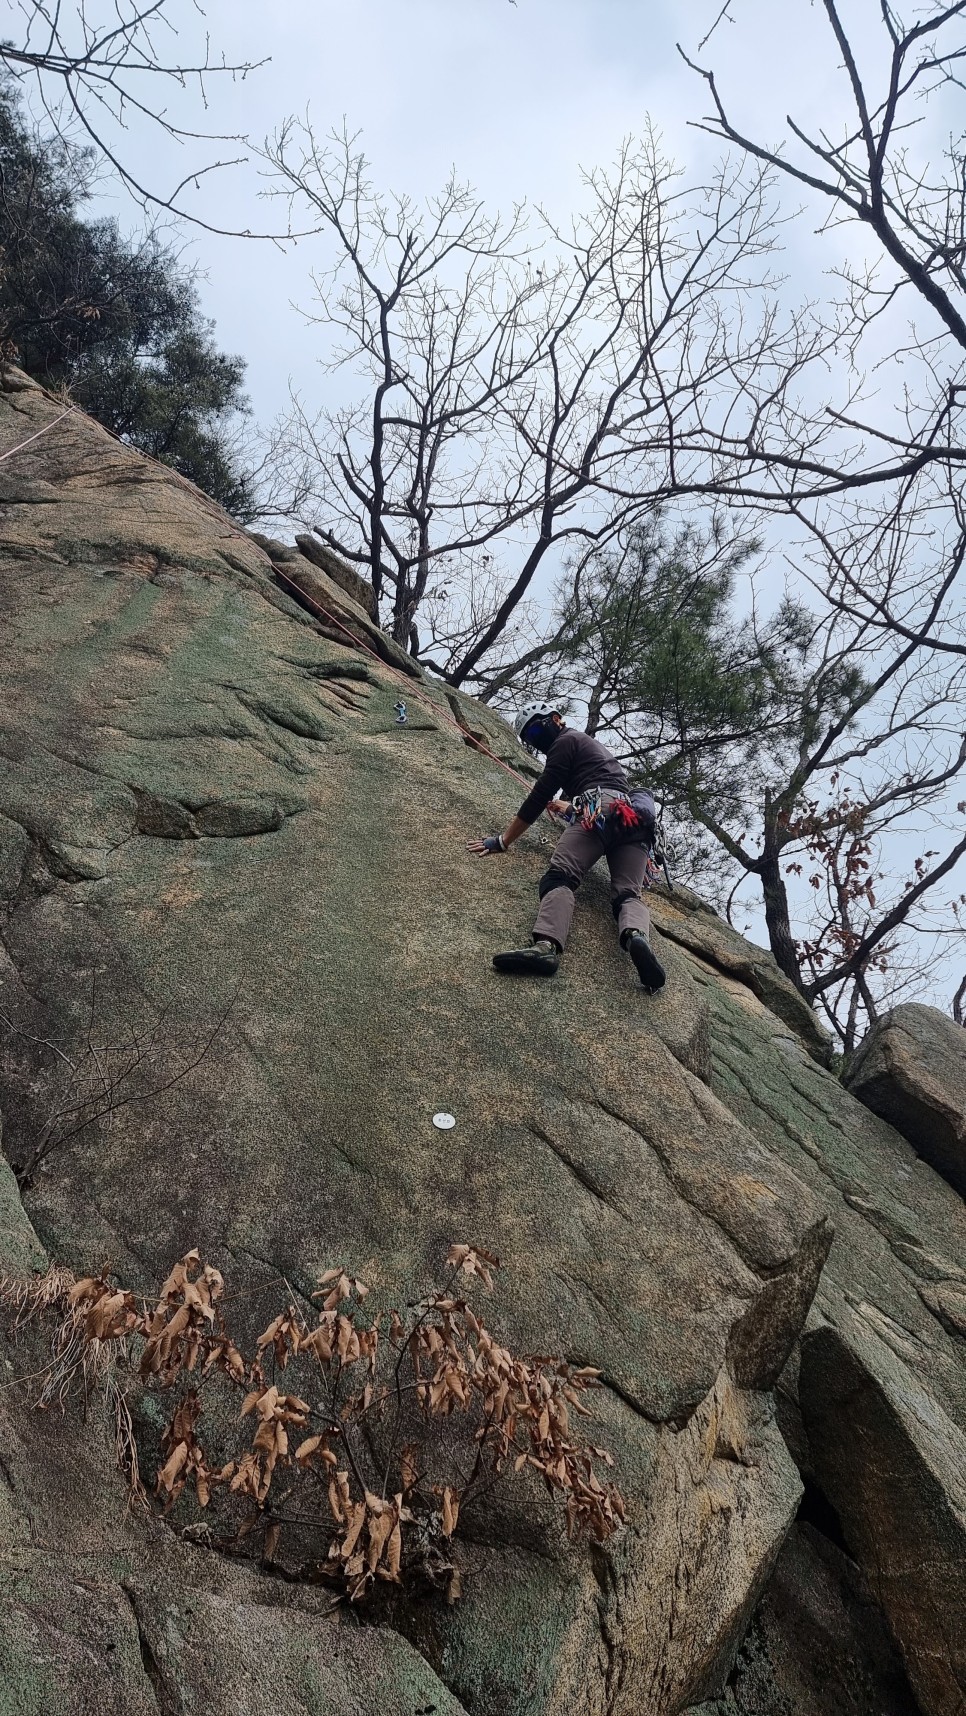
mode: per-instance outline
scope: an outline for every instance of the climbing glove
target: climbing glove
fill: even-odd
[[[506,848],[503,841],[502,835],[483,837],[481,843],[487,855],[492,855],[506,852]]]

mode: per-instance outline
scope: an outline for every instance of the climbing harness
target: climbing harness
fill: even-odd
[[[655,827],[653,800],[649,793],[638,791],[628,794],[594,787],[575,795],[562,820],[596,834],[603,840],[609,835],[632,841],[638,829],[646,836],[640,842],[646,849],[646,866],[642,887],[649,890],[659,878],[663,869],[670,890],[674,888],[655,832],[649,840],[645,832],[649,826]]]
[[[573,825],[579,825],[586,830],[603,834],[607,832],[631,835],[638,830],[645,834],[653,821],[653,801],[650,794],[643,792],[625,793],[595,786],[575,795],[563,819]]]

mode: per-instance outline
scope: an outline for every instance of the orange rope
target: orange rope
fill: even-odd
[[[383,659],[374,648],[363,642],[343,624],[305,592],[299,584],[284,573],[274,562],[273,570],[277,579],[291,588],[321,617],[345,634],[354,648],[361,648],[371,655],[383,671],[390,673],[404,683],[410,696],[424,703],[436,717],[451,725],[465,742],[484,754],[515,779],[528,787],[532,784],[520,773],[498,756],[465,728],[452,716],[445,713],[433,699],[414,688],[409,676]]]

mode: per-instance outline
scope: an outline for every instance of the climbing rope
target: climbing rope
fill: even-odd
[[[529,788],[530,783],[526,777],[497,755],[481,740],[471,733],[454,717],[445,713],[433,698],[415,688],[409,675],[384,660],[373,647],[364,642],[335,616],[313,598],[294,580],[288,577],[278,566],[273,564],[276,578],[298,593],[299,598],[328,623],[335,627],[347,637],[354,648],[360,648],[374,659],[382,671],[398,678],[405,686],[409,696],[423,702],[436,718],[451,726],[460,736],[463,741],[482,753],[513,778]]]
[[[0,463],[9,458],[45,434],[65,418],[76,411],[77,407],[72,405],[36,432],[0,455]]]

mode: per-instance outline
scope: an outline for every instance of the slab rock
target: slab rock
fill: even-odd
[[[6,1716],[189,1716],[266,1716],[280,1709],[298,1716],[466,1716],[420,1654],[396,1632],[375,1626],[361,1628],[341,1610],[333,1612],[329,1593],[291,1585],[187,1543],[159,1519],[131,1509],[117,1461],[111,1404],[93,1392],[86,1408],[37,1414],[28,1382],[17,1387],[17,1377],[36,1377],[50,1357],[46,1337],[36,1321],[12,1330],[6,1317],[0,1327],[0,1710]],[[0,1226],[0,1274],[47,1263],[23,1211],[16,1234]]]
[[[378,617],[377,605],[372,586],[317,537],[309,533],[296,535],[296,545],[302,554],[325,572],[339,588],[343,590],[376,621]]]
[[[613,1454],[629,1522],[607,1545],[569,1545],[550,1499],[521,1481],[497,1490],[462,1532],[466,1593],[456,1605],[403,1593],[387,1604],[392,1646],[378,1646],[401,1713],[408,1675],[428,1709],[445,1694],[469,1716],[668,1716],[722,1694],[737,1650],[797,1512],[803,1472],[826,1463],[798,1385],[802,1327],[842,1328],[860,1296],[888,1353],[901,1353],[926,1396],[955,1424],[963,1423],[963,1343],[954,1331],[964,1245],[962,1202],[888,1125],[857,1103],[828,1071],[822,1032],[772,963],[706,911],[655,896],[656,936],[671,977],[663,995],[647,999],[618,948],[602,882],[583,891],[566,962],[552,985],[509,982],[491,969],[491,952],[527,930],[553,836],[539,825],[504,864],[479,863],[466,840],[509,819],[529,784],[507,772],[521,753],[500,718],[422,677],[343,590],[323,585],[325,615],[287,595],[276,574],[292,563],[238,530],[206,499],[74,414],[0,467],[0,597],[7,635],[0,665],[0,804],[5,902],[0,928],[0,1087],[6,1157],[20,1184],[25,1217],[47,1257],[84,1273],[106,1261],[131,1287],[150,1291],[192,1245],[220,1268],[256,1329],[287,1295],[309,1299],[321,1270],[340,1262],[384,1296],[413,1301],[434,1278],[453,1239],[479,1242],[503,1259],[485,1317],[510,1345],[599,1367],[593,1436]],[[225,1561],[153,1519],[118,1526],[119,1492],[95,1447],[96,1425],[17,1416],[6,1393],[0,1503],[19,1556],[43,1555],[53,1578],[44,1623],[76,1641],[80,1623],[63,1584],[78,1555],[109,1606],[125,1602],[160,1706],[199,1716],[242,1684],[226,1656],[206,1652],[209,1622],[272,1651],[264,1608],[286,1612],[275,1636],[287,1657],[302,1614],[319,1623],[318,1592]],[[14,446],[58,415],[43,391],[20,381],[0,395],[0,449]],[[148,1047],[95,1122],[74,1125],[72,1104],[132,1042]],[[29,1233],[13,1221],[21,1268],[33,1266]],[[252,1716],[277,1707],[250,1676]]]
[[[906,1002],[893,1008],[873,1025],[853,1059],[845,1080],[848,1089],[866,1106],[892,1124],[951,1185],[966,1198],[966,1031],[938,1009]]]
[[[1,666],[0,816],[19,833],[23,856],[2,928],[5,1153],[22,1181],[27,1214],[48,1255],[79,1270],[106,1259],[133,1287],[152,1287],[193,1244],[222,1269],[255,1318],[289,1289],[308,1297],[322,1268],[340,1260],[375,1288],[411,1300],[435,1274],[451,1240],[472,1237],[504,1259],[488,1320],[523,1351],[559,1352],[603,1370],[597,1415],[629,1499],[629,1527],[604,1549],[570,1548],[550,1503],[524,1489],[474,1524],[474,1563],[462,1604],[402,1603],[393,1623],[466,1710],[497,1716],[678,1710],[722,1676],[793,1517],[801,1488],[767,1392],[802,1323],[832,1231],[807,1191],[708,1090],[707,1006],[688,975],[650,1012],[592,889],[568,974],[551,993],[506,984],[491,968],[490,951],[528,918],[547,849],[542,833],[512,866],[483,866],[464,851],[468,836],[507,817],[525,790],[497,762],[515,749],[505,725],[423,681],[404,728],[394,719],[401,682],[370,646],[372,621],[359,609],[347,634],[282,595],[273,557],[185,484],[123,449],[78,414],[0,468],[5,506],[0,581],[8,638]],[[110,1104],[110,1126],[69,1126],[71,1078],[91,1077],[90,1032],[110,1058],[133,1035],[182,1069]],[[19,1436],[11,1483],[65,1540],[63,1509],[82,1505],[84,1484],[50,1485],[51,1441]],[[170,1635],[170,1663],[134,1596],[150,1656],[203,1709],[203,1655],[195,1622]],[[0,395],[1,446],[13,445],[57,414],[39,388]],[[141,1591],[152,1559],[129,1553],[124,1588]],[[446,1135],[431,1124],[441,1108],[457,1118]],[[89,1487],[90,1514],[103,1513],[104,1495]]]
[[[782,1020],[815,1060],[828,1065],[833,1048],[828,1034],[797,989],[781,971],[771,952],[748,942],[688,888],[679,885],[668,891],[660,889],[662,930],[665,935],[698,957],[703,965],[725,979],[744,985],[773,1015]]]
[[[466,1716],[459,1704],[434,1675],[422,1657],[395,1632],[375,1627],[348,1627],[324,1615],[271,1603],[255,1583],[226,1577],[218,1590],[196,1588],[186,1567],[111,1580],[94,1560],[24,1552],[0,1557],[0,1709],[24,1716],[159,1716],[265,1716],[280,1710],[301,1716]]]
[[[254,531],[247,533],[247,540],[259,546],[268,556],[273,566],[276,582],[319,620],[322,633],[338,642],[355,641],[366,653],[372,653],[408,676],[421,680],[422,671],[417,662],[378,627],[374,594],[352,570],[310,536],[297,538],[300,546],[287,545]]]

